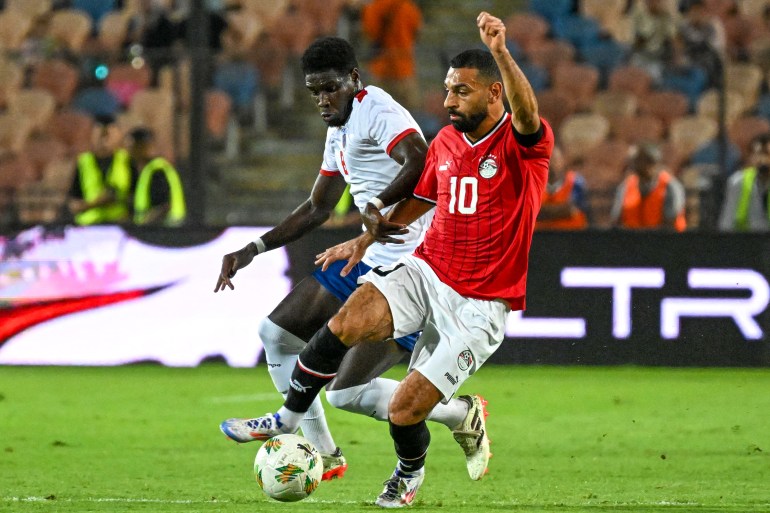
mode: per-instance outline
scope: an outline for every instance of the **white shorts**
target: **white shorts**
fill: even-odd
[[[415,347],[410,364],[410,370],[417,370],[438,388],[447,402],[467,379],[494,353],[503,340],[508,307],[502,302],[473,299],[462,296],[440,280],[429,266],[421,259],[408,254],[393,265],[378,267],[358,279],[359,283],[370,282],[384,295],[388,302],[393,319],[395,339],[418,331],[423,331]]]

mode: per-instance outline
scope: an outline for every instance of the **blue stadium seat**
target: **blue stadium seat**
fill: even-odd
[[[89,87],[78,91],[72,101],[72,107],[77,110],[85,112],[92,116],[109,115],[115,115],[119,112],[121,107],[118,98],[108,90],[102,87]]]
[[[226,92],[232,99],[235,106],[239,109],[248,108],[252,103],[259,89],[260,77],[257,69],[251,63],[240,61],[226,62],[217,67],[214,76],[214,87]]]
[[[560,18],[570,15],[574,10],[575,5],[575,0],[529,0],[529,10],[537,14],[542,16],[552,23]]]
[[[689,66],[675,70],[668,69],[664,72],[661,83],[660,89],[665,90],[674,90],[685,94],[688,98],[691,110],[694,110],[700,96],[705,90],[707,86],[708,78],[704,70],[693,66]]]
[[[601,87],[606,87],[610,75],[612,70],[620,66],[625,62],[628,55],[628,47],[612,39],[607,38],[603,38],[593,45],[582,49],[579,53],[582,60],[596,67],[601,73],[600,83]]]
[[[599,43],[600,39],[601,28],[597,21],[590,18],[586,18],[576,15],[567,15],[554,20],[551,27],[554,37],[566,40],[573,44],[579,50],[588,48]]]
[[[93,27],[98,27],[98,24],[103,16],[117,8],[117,0],[72,0],[72,7],[85,12],[93,19]]]
[[[719,154],[719,146],[715,138],[699,148],[692,154],[689,160],[690,164],[718,164]],[[727,143],[727,148],[726,169],[731,170],[738,169],[741,163],[741,151],[736,145],[728,140]]]

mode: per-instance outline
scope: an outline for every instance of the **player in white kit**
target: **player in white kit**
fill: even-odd
[[[363,87],[353,49],[347,41],[333,36],[315,41],[303,55],[302,64],[306,85],[328,129],[320,172],[309,198],[277,226],[240,250],[224,256],[215,291],[233,288],[232,277],[261,253],[281,247],[314,229],[327,220],[347,184],[366,226],[375,226],[394,204],[411,194],[423,171],[427,146],[418,125],[409,113],[383,90],[374,86]],[[402,232],[404,244],[373,245],[350,273],[340,277],[340,270],[347,262],[341,261],[304,279],[261,323],[259,333],[264,345],[269,372],[277,389],[285,396],[292,385],[291,376],[298,355],[312,335],[328,321],[357,287],[357,279],[373,268],[390,265],[404,255],[412,253],[422,239],[432,213],[418,219]],[[418,334],[412,333],[402,337],[359,346],[348,353],[334,381],[327,388],[327,400],[336,407],[384,420],[388,418],[388,403],[399,382],[378,377],[413,350]],[[345,459],[331,437],[320,400],[316,398],[301,423],[303,434],[315,444],[324,457],[324,479],[341,477],[347,467]],[[474,419],[483,421],[483,403],[478,396],[462,396],[436,408],[429,417],[460,433]],[[220,427],[227,437],[239,442],[265,439],[257,430],[252,418],[235,418],[224,421]]]

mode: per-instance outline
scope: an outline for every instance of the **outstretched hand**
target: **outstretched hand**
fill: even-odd
[[[235,275],[238,270],[250,264],[257,252],[256,247],[254,243],[250,243],[242,249],[232,253],[227,254],[223,257],[220,272],[214,291],[215,293],[228,287],[234,291],[234,286],[231,280]]]
[[[486,12],[481,12],[477,18],[477,24],[482,42],[493,52],[505,49],[506,45],[506,28],[502,20],[493,16]]]
[[[407,225],[397,223],[393,223],[386,219],[375,206],[368,203],[361,215],[363,223],[368,231],[376,242],[403,244],[405,241],[393,237],[393,235],[403,235],[409,232]]]
[[[326,271],[331,263],[341,260],[348,260],[347,264],[340,270],[340,276],[347,276],[357,263],[361,261],[367,248],[375,241],[369,232],[364,232],[362,235],[327,249],[316,256],[315,264],[322,266],[322,271]]]

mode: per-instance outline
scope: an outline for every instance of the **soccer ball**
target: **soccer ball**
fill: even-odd
[[[321,480],[323,472],[323,462],[320,454],[313,444],[303,437],[295,434],[283,434],[271,438],[264,443],[257,453],[254,464],[254,470],[257,483],[268,496],[276,500],[284,502],[295,502],[306,498],[317,488]]]

